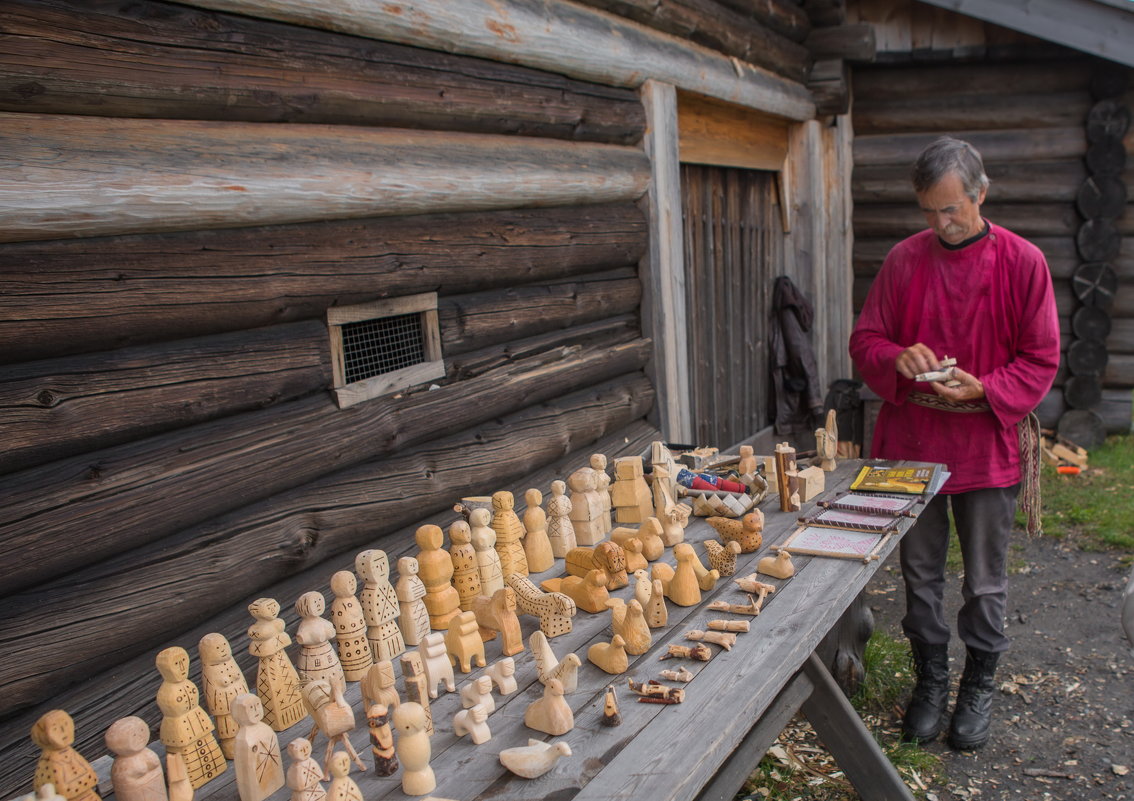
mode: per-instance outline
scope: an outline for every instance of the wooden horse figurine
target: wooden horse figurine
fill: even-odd
[[[355,719],[352,708],[343,695],[343,683],[338,679],[319,679],[307,683],[303,686],[302,693],[309,712],[314,721],[314,726],[306,739],[311,740],[321,731],[328,739],[323,772],[329,772],[330,759],[336,742],[340,742],[362,771],[365,767],[349,740],[349,734],[355,727]]]
[[[491,598],[484,596],[479,597],[474,604],[474,612],[482,641],[490,641],[496,638],[496,633],[500,632],[502,639],[502,655],[511,656],[524,650],[521,628],[516,610],[517,606],[516,592],[510,587],[505,587],[497,591]],[[508,579],[516,576],[527,581],[526,577],[514,573],[509,575]]]
[[[540,621],[540,629],[547,637],[551,638],[568,633],[572,630],[573,623],[572,619],[576,612],[576,604],[569,596],[558,592],[546,592],[537,587],[528,577],[512,574],[505,579],[515,594],[517,608],[520,614],[537,616]]]
[[[473,663],[480,667],[486,667],[485,653],[483,641],[480,637],[475,613],[470,610],[460,613],[451,623],[445,635],[445,642],[452,664],[465,673],[471,672]]]

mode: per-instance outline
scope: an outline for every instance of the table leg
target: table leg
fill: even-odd
[[[846,610],[838,622],[823,639],[816,651],[848,698],[856,692],[864,677],[864,652],[866,644],[874,630],[874,619],[865,592],[861,592]]]

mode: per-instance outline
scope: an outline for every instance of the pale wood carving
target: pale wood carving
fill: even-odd
[[[693,562],[698,560],[691,544],[683,542],[675,546],[673,550],[678,565],[667,582],[666,576],[667,570],[662,570],[663,564],[668,570],[669,566],[662,563],[655,563],[652,576],[661,580],[665,596],[674,603],[680,606],[692,606],[701,602],[701,592]]]
[[[471,529],[468,523],[459,519],[448,528],[451,545],[449,551],[451,562],[454,570],[452,582],[459,595],[459,608],[463,611],[471,610],[475,598],[481,594],[481,584],[476,552],[471,543]]]
[[[736,620],[714,619],[707,622],[707,628],[711,630],[718,631],[741,633],[746,633],[750,631],[750,622],[746,620]]]
[[[367,637],[375,661],[392,660],[405,651],[405,643],[399,624],[400,608],[395,590],[389,581],[390,566],[388,557],[385,552],[377,549],[370,549],[359,553],[355,560],[355,569],[363,581],[363,588],[359,597],[367,627]]]
[[[577,687],[577,673],[582,661],[573,653],[568,654],[561,660],[555,656],[545,635],[537,630],[529,638],[529,645],[535,659],[538,680],[546,686],[551,679],[559,680],[564,693],[569,694],[575,691]]]
[[[547,515],[542,508],[543,496],[537,488],[531,488],[526,491],[524,496],[526,507],[523,517],[523,523],[526,534],[523,543],[524,550],[530,573],[540,573],[550,569],[554,564],[554,554],[547,530],[548,526]]]
[[[763,512],[757,508],[741,517],[739,520],[725,517],[709,517],[705,521],[718,532],[725,543],[734,541],[740,544],[742,553],[749,553],[758,550],[762,543],[762,532],[765,522]]]
[[[573,728],[574,720],[572,711],[564,697],[564,688],[559,680],[554,678],[546,682],[543,697],[531,703],[525,711],[524,722],[527,727],[555,736],[565,734]]]
[[[523,548],[524,527],[514,510],[515,500],[513,494],[507,491],[498,491],[492,495],[492,517],[491,526],[496,534],[495,548],[500,558],[502,575],[506,578],[510,573],[519,573],[525,576],[529,573],[526,555]]]
[[[666,669],[659,671],[659,675],[663,678],[673,681],[688,682],[694,678],[694,674],[683,666],[678,669]]]
[[[287,747],[287,751],[290,762],[286,775],[286,785],[291,791],[291,801],[325,801],[326,792],[321,783],[323,772],[317,761],[312,756],[312,745],[306,738],[298,737],[291,741]]]
[[[638,683],[628,678],[629,689],[639,697],[639,702],[666,704],[678,704],[684,701],[685,693],[684,689],[669,687],[654,680]]]
[[[241,801],[261,801],[285,785],[285,774],[279,740],[274,730],[263,721],[263,707],[258,697],[250,693],[243,693],[232,702],[232,715],[238,726],[235,742],[234,767],[238,794]]]
[[[789,483],[789,473],[794,473],[796,469],[796,451],[786,442],[776,444],[774,454],[775,458],[777,490],[780,497],[780,511],[798,511],[798,507],[793,508],[791,498],[792,493]]]
[[[249,652],[259,659],[257,673],[256,690],[265,710],[264,720],[277,732],[284,731],[308,716],[299,691],[299,676],[285,649],[291,642],[291,638],[285,631],[285,622],[278,617],[280,609],[278,602],[269,598],[261,598],[249,605],[248,609],[256,622],[247,630],[250,641]]]
[[[161,761],[155,753],[148,748],[150,731],[147,723],[139,717],[131,716],[115,721],[105,733],[106,746],[115,756],[111,772],[114,794],[117,801],[167,801],[168,798]],[[42,790],[49,785],[44,785],[38,788]]]
[[[637,529],[626,527],[619,527],[612,530],[610,539],[625,548],[631,539],[636,539],[640,541],[641,547],[640,551],[643,557],[649,561],[656,561],[664,552],[665,544],[662,537],[662,526],[657,517],[651,516]]]
[[[686,639],[713,643],[722,646],[726,650],[730,650],[735,644],[737,635],[733,633],[699,630],[696,629],[685,632]]]
[[[480,596],[474,604],[473,612],[479,628],[479,634],[482,641],[490,641],[496,638],[498,631],[501,635],[502,655],[511,656],[524,650],[521,628],[517,614],[517,600],[516,593],[509,585],[495,592],[492,597]],[[527,579],[514,572],[508,578],[516,577]]]
[[[818,466],[812,466],[798,471],[797,476],[800,483],[799,494],[802,502],[808,502],[820,494],[825,490],[825,471]]]
[[[476,616],[473,611],[463,611],[451,622],[448,630],[445,634],[445,643],[452,665],[458,666],[462,673],[471,673],[473,662],[479,667],[486,666],[484,644],[479,634]]]
[[[759,560],[757,566],[757,572],[778,579],[787,579],[794,575],[795,569],[789,552],[781,549],[776,556],[765,556]]]
[[[487,668],[486,673],[490,678],[501,696],[509,695],[517,690],[517,682],[515,678],[515,660],[511,657],[507,657],[494,663]]]
[[[606,689],[604,695],[604,701],[603,714],[600,720],[601,724],[608,727],[615,727],[622,724],[622,719],[618,705],[616,693],[613,685],[609,685]]]
[[[401,702],[395,684],[395,677],[393,663],[389,660],[381,660],[373,665],[360,683],[362,697],[366,708],[376,704],[382,704],[394,710]]]
[[[492,696],[492,678],[486,673],[462,686],[460,692],[461,706],[466,709],[479,705],[485,710],[486,715],[490,715],[496,709],[495,702]]]
[[[384,777],[392,775],[398,769],[399,765],[396,754],[392,729],[390,723],[391,718],[390,709],[384,704],[373,704],[367,708],[367,718],[375,775]]]
[[[645,609],[647,623],[650,628],[661,628],[666,626],[668,622],[668,610],[665,603],[665,594],[661,580],[655,578],[652,582],[652,590],[649,603]]]
[[[512,574],[505,579],[514,592],[519,613],[538,617],[540,621],[540,629],[549,639],[571,632],[573,625],[573,618],[576,613],[576,604],[570,597],[560,592],[546,592],[534,584],[529,577]]]
[[[576,541],[579,546],[592,546],[602,541],[606,535],[602,522],[603,512],[601,498],[597,490],[597,476],[591,467],[583,467],[572,473],[566,482],[571,491],[571,506],[570,517],[574,531]]]
[[[527,746],[520,746],[502,750],[500,754],[500,762],[511,772],[524,778],[534,779],[552,770],[559,758],[573,755],[569,745],[564,741],[551,743],[529,738]]]
[[[642,542],[636,537],[631,537],[622,545],[626,562],[626,568],[628,573],[638,570],[648,569],[649,565],[647,560],[642,552],[643,548]]]
[[[756,616],[760,613],[762,602],[758,604],[752,595],[747,595],[748,600],[748,604],[733,604],[723,601],[712,601],[706,608],[713,611],[719,611]]]
[[[394,589],[400,606],[399,624],[405,644],[409,646],[418,646],[431,629],[428,612],[424,602],[426,591],[424,584],[419,577],[419,563],[415,557],[400,557],[397,564],[399,577]]]
[[[195,790],[225,771],[227,764],[213,734],[214,724],[199,704],[199,690],[189,679],[189,656],[185,649],[175,646],[163,650],[157,655],[156,664],[162,679],[157,695],[157,704],[163,716],[160,728],[160,739],[168,752],[180,754],[185,760],[189,780]]]
[[[345,676],[334,646],[335,630],[333,624],[321,616],[325,610],[325,600],[321,592],[311,591],[300,596],[295,605],[295,611],[301,617],[296,633],[295,640],[301,647],[296,664],[301,681],[305,683],[317,679],[330,679],[345,683]]]
[[[682,543],[681,546],[688,546],[693,554],[690,564],[692,567],[697,578],[699,588],[704,592],[711,590],[720,576],[719,571],[707,569],[689,544]]]
[[[654,514],[653,496],[644,478],[642,458],[639,456],[618,457],[614,461],[614,480],[611,486],[611,497],[616,521],[620,523],[642,523]]]
[[[652,640],[652,636],[644,614],[643,606],[635,599],[631,599],[628,604],[620,598],[613,598],[607,601],[607,606],[611,609],[613,633],[623,638],[626,652],[632,655],[639,655],[648,651]]]
[[[576,548],[569,552],[565,558],[565,567],[570,575],[581,577],[586,576],[589,571],[596,568],[600,569],[606,574],[608,591],[628,586],[629,582],[627,571],[625,550],[615,543],[607,541],[600,543],[592,548]]]
[[[756,614],[759,614],[767,595],[775,591],[775,586],[756,580],[756,574],[751,574],[750,576],[733,580],[743,591],[757,595],[755,603]]]
[[[443,686],[448,693],[456,690],[455,678],[452,665],[449,659],[444,638],[443,632],[431,632],[423,640],[418,649],[424,667],[429,698],[438,698],[438,685]]]
[[[429,763],[431,758],[431,746],[427,729],[427,717],[425,711],[418,703],[406,702],[393,712],[394,727],[397,731],[396,751],[403,768],[402,789],[408,795],[417,796],[429,794],[437,787],[434,773]]]
[[[187,766],[184,757],[179,753],[171,753],[167,752],[165,758],[169,801],[193,801],[195,791],[189,779]]]
[[[742,476],[753,474],[757,472],[757,460],[755,456],[753,447],[749,445],[743,445],[739,447],[739,459],[737,467],[737,472]]]
[[[820,462],[819,467],[824,471],[829,472],[835,470],[837,465],[836,458],[838,447],[838,437],[837,416],[834,408],[827,411],[824,427],[815,431],[817,452]]]
[[[741,552],[741,546],[738,541],[732,540],[723,545],[715,540],[706,540],[704,544],[709,562],[712,568],[717,571],[720,576],[727,577],[735,574],[737,557]]]
[[[616,633],[610,643],[597,643],[590,646],[587,653],[588,660],[605,672],[616,675],[623,673],[628,669],[629,663],[628,657],[625,647],[625,639]]]
[[[563,558],[571,550],[577,547],[577,540],[574,532],[573,523],[570,517],[573,507],[571,500],[566,494],[566,483],[558,480],[551,483],[551,497],[548,502],[547,514],[548,518],[548,526],[547,531],[553,554],[556,558]]]
[[[246,680],[232,654],[230,644],[221,633],[209,633],[198,642],[198,652],[202,667],[202,687],[206,710],[213,716],[216,726],[216,738],[226,759],[233,759],[234,747],[237,725],[231,714],[231,705],[237,696],[249,692]]]
[[[598,494],[602,511],[600,522],[604,535],[610,532],[612,528],[612,501],[610,492],[611,478],[607,471],[608,459],[604,454],[596,453],[589,458],[589,466],[595,471],[596,483],[596,490]]]
[[[356,723],[353,711],[343,694],[344,686],[342,679],[337,677],[330,679],[316,679],[304,684],[301,691],[309,713],[315,723],[306,739],[311,740],[321,731],[328,739],[324,762],[324,773],[328,773],[330,760],[336,742],[341,743],[361,770],[366,770],[360,757],[351,744],[348,735],[355,727]]]
[[[458,590],[453,587],[451,583],[455,571],[453,562],[449,553],[443,549],[444,533],[439,526],[429,524],[419,527],[415,533],[415,540],[420,550],[416,558],[419,564],[419,577],[426,589],[424,601],[428,613],[431,629],[444,630],[459,610],[461,599]]]
[[[689,505],[676,502],[674,484],[671,473],[664,467],[655,464],[654,470],[653,493],[654,506],[653,513],[661,525],[664,546],[670,547],[684,540],[684,533],[692,511]]]
[[[564,594],[572,600],[576,607],[590,613],[598,613],[603,611],[609,598],[606,573],[598,568],[588,571],[585,577],[571,576],[545,580],[540,585],[549,592]]]
[[[475,551],[477,565],[481,586],[481,595],[491,596],[504,586],[500,557],[495,548],[497,534],[489,525],[491,514],[487,509],[474,509],[470,515],[471,541]]]
[[[452,723],[454,734],[458,737],[469,735],[472,742],[477,745],[483,744],[491,739],[491,732],[487,722],[488,713],[482,704],[477,704],[472,707],[460,710],[454,716]]]
[[[712,657],[712,650],[701,643],[691,647],[672,644],[667,646],[667,652],[660,657],[658,661],[674,658],[686,658],[708,662]]]
[[[341,666],[347,681],[359,681],[366,675],[373,663],[373,655],[367,636],[367,628],[361,605],[356,597],[357,581],[353,572],[343,569],[333,574],[330,581],[330,587],[334,596],[330,612],[331,621],[335,629],[335,637]]]
[[[653,587],[648,571],[644,570],[635,570],[633,574],[634,598],[641,604],[644,609],[648,606],[652,595]]]
[[[425,725],[427,733],[431,736],[434,732],[434,727],[428,691],[428,682],[423,661],[417,651],[405,653],[401,660],[402,673],[405,686],[407,699],[421,706],[424,711],[426,719]]]
[[[334,752],[329,763],[329,772],[331,776],[331,780],[327,790],[327,801],[364,801],[363,794],[355,781],[349,776],[350,760],[347,754],[342,752]]]
[[[17,796],[15,801],[67,801],[65,797],[56,792],[53,784],[49,783],[35,789],[35,792],[22,796]]]

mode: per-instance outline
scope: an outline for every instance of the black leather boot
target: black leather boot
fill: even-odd
[[[922,743],[935,739],[943,729],[948,697],[949,676],[948,663],[948,648],[946,644],[933,645],[910,640],[916,678],[916,684],[903,718],[903,739],[917,743]]]
[[[951,747],[960,750],[970,750],[982,747],[989,739],[992,700],[995,687],[994,676],[999,654],[969,648],[963,675],[960,684],[948,739]]]

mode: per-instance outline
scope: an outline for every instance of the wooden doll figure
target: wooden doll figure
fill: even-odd
[[[605,454],[598,453],[590,455],[589,464],[595,472],[596,482],[596,490],[599,496],[602,513],[600,520],[604,534],[608,534],[612,529],[612,504],[610,490],[611,478],[607,471],[608,461]]]
[[[188,778],[188,771],[184,757],[179,753],[171,753],[167,752],[165,756],[169,801],[193,801],[195,792]]]
[[[355,781],[349,776],[350,766],[350,759],[346,753],[339,751],[332,755],[329,765],[329,772],[332,778],[327,791],[327,801],[365,801],[362,793]]]
[[[109,750],[116,755],[111,773],[115,798],[119,801],[168,801],[161,760],[148,747],[150,731],[147,723],[139,717],[132,716],[117,720],[106,732],[105,741]]]
[[[365,709],[375,704],[382,704],[392,709],[396,708],[401,702],[395,684],[395,677],[393,665],[389,660],[381,660],[372,666],[360,684]]]
[[[239,728],[236,736],[234,764],[239,801],[262,801],[284,785],[285,775],[280,747],[277,735],[267,724],[263,723],[263,707],[256,695],[246,693],[237,697],[232,703],[232,714]]]
[[[554,558],[564,558],[568,552],[577,546],[577,539],[574,532],[573,523],[570,517],[573,508],[571,500],[566,494],[566,484],[562,481],[552,481],[551,488],[552,496],[548,503],[548,524],[547,533]]]
[[[385,704],[373,704],[367,710],[367,717],[375,774],[384,777],[392,775],[399,767],[394,744],[394,738],[390,723],[390,710]]]
[[[236,697],[249,691],[246,681],[232,654],[230,645],[225,637],[217,632],[205,635],[198,643],[198,651],[202,666],[202,687],[206,708],[215,719],[217,740],[226,759],[232,760],[237,725],[231,714],[231,704]]]
[[[345,676],[334,647],[335,629],[331,622],[322,617],[325,610],[325,600],[321,592],[311,591],[300,596],[295,605],[295,611],[301,617],[294,640],[301,646],[296,665],[300,678],[304,683],[319,679],[337,680],[345,685]]]
[[[585,467],[577,470],[569,476],[567,483],[571,491],[571,507],[570,517],[574,530],[576,540],[579,546],[592,546],[602,541],[607,534],[602,528],[602,503],[597,488],[597,477],[593,468]]]
[[[415,540],[420,550],[417,556],[419,567],[419,576],[426,589],[424,601],[429,616],[430,628],[438,630],[448,629],[449,621],[458,613],[460,606],[460,595],[450,582],[455,570],[449,553],[442,549],[444,542],[444,534],[441,528],[435,525],[425,525],[418,528],[415,534]]]
[[[614,460],[615,479],[611,487],[611,495],[616,520],[621,524],[634,523],[640,524],[654,514],[654,505],[652,493],[643,476],[643,465],[641,457],[621,457]]]
[[[495,549],[500,557],[502,573],[504,577],[514,572],[526,576],[530,573],[522,541],[524,534],[523,525],[514,510],[514,495],[507,491],[498,491],[492,495],[493,514],[491,525],[496,534]]]
[[[539,573],[550,569],[554,563],[554,556],[547,531],[547,516],[541,506],[543,498],[542,494],[538,489],[532,488],[526,491],[524,496],[526,507],[523,518],[523,524],[526,532],[523,545],[530,573]]]
[[[419,577],[419,563],[415,557],[401,557],[397,564],[399,576],[395,589],[400,608],[399,624],[406,646],[418,646],[430,630],[429,614],[424,601],[427,589]]]
[[[392,660],[405,651],[405,645],[398,621],[400,610],[396,593],[389,581],[389,561],[385,552],[377,549],[370,549],[359,553],[355,560],[355,570],[364,582],[359,598],[367,628],[367,637],[375,661]]]
[[[415,703],[408,702],[401,705],[394,713],[394,726],[398,734],[396,749],[397,755],[403,767],[402,789],[407,795],[420,796],[432,792],[436,786],[435,774],[429,764],[431,757],[431,747],[429,737],[425,728],[425,713],[421,706]]]
[[[323,777],[323,772],[317,761],[311,756],[312,748],[310,741],[305,738],[300,737],[293,740],[286,749],[291,762],[286,775],[286,783],[291,792],[291,801],[324,801],[326,793],[320,782]]]
[[[428,680],[422,655],[415,651],[409,651],[401,659],[402,672],[407,700],[416,704],[421,707],[425,716],[425,728],[427,735],[434,735],[434,728],[428,690]],[[446,637],[451,632],[446,632]]]
[[[341,666],[347,681],[357,681],[363,678],[373,663],[373,657],[366,634],[366,622],[359,602],[355,595],[357,584],[355,576],[351,571],[343,570],[333,574],[330,581],[330,587],[335,597],[331,607],[331,621],[335,629],[335,637]]]
[[[52,710],[40,717],[31,729],[31,739],[42,751],[35,773],[34,786],[37,790],[47,784],[52,784],[58,794],[70,801],[101,801],[97,791],[98,777],[90,765],[72,746],[75,738],[74,721],[64,710]]]
[[[163,681],[157,693],[157,704],[163,715],[160,730],[160,739],[168,752],[181,754],[185,760],[190,784],[196,790],[226,770],[227,764],[213,734],[214,725],[200,705],[198,688],[188,679],[189,667],[189,655],[182,647],[170,647],[157,654],[156,664]]]
[[[277,732],[284,731],[308,716],[299,692],[299,676],[285,650],[291,643],[291,638],[285,631],[285,622],[278,617],[280,609],[278,602],[269,598],[261,598],[249,605],[248,610],[257,621],[247,630],[250,640],[249,652],[259,659],[257,674],[256,690],[265,709],[264,720]]]
[[[477,566],[481,584],[481,594],[490,596],[504,587],[502,569],[499,555],[495,549],[496,533],[489,525],[491,514],[487,509],[479,508],[473,510],[470,516],[471,540],[476,556]]]
[[[475,599],[482,591],[476,552],[471,543],[471,528],[465,520],[458,520],[451,525],[448,531],[451,543],[449,553],[453,569],[452,583],[459,596],[459,608],[463,611],[471,610]]]
[[[749,445],[743,445],[739,447],[739,454],[740,458],[738,464],[737,471],[742,476],[753,474],[757,473],[757,461],[754,454],[753,446]]]

